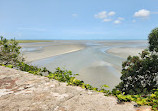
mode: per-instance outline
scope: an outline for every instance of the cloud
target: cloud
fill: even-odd
[[[108,13],[108,16],[112,16],[116,14],[114,11],[112,11]]]
[[[111,16],[113,16],[117,13],[113,11],[108,12],[106,11],[101,11],[103,12],[99,12],[99,13],[94,15],[95,18],[99,18],[100,19],[104,22],[115,22],[113,23],[115,24],[119,24],[124,20],[126,20],[122,17],[118,17],[115,21],[113,21],[113,18],[116,18]]]
[[[94,15],[96,19],[97,18],[103,19],[111,16],[112,16],[116,14],[114,11],[110,11],[108,14],[106,11],[101,11],[103,12],[99,12],[99,13]]]
[[[120,20],[116,20],[115,19],[114,24],[120,24],[122,22]]]
[[[114,22],[114,24],[119,24],[124,20],[126,20],[122,17],[118,17]]]
[[[71,15],[74,17],[77,17],[79,15],[75,13]]]
[[[107,19],[107,18],[102,21],[107,22],[109,22],[113,20],[111,19]]]
[[[103,19],[107,17],[107,12],[105,11],[101,11],[103,12],[98,12],[100,13],[93,15],[97,18]]]
[[[142,18],[146,18],[150,16],[151,12],[150,11],[145,9],[140,9],[142,10],[138,10],[138,11],[134,13],[134,17]]]
[[[108,22],[112,21],[111,16],[115,15],[116,13],[113,11],[108,12],[104,11],[100,12],[99,13],[94,15],[95,19],[96,18],[102,19],[103,22]]]

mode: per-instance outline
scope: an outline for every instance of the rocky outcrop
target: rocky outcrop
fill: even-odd
[[[132,111],[136,110],[132,104],[131,103],[117,104],[117,100],[115,97],[109,96],[105,96],[101,93],[94,92],[92,91],[88,91],[79,87],[71,86],[66,86],[66,83],[61,83],[55,80],[50,80],[46,77],[38,76],[24,72],[0,66],[0,111]]]

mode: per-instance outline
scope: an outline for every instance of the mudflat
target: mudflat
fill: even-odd
[[[101,41],[93,40],[56,40],[56,41],[44,43],[27,43],[21,44],[23,52],[27,62],[29,62],[34,65],[47,67],[50,71],[54,71],[56,67],[60,67],[65,69],[70,70],[74,73],[78,73],[80,75],[75,78],[82,80],[86,83],[90,84],[95,87],[99,87],[104,84],[106,84],[110,86],[109,90],[113,89],[120,81],[121,71],[121,66],[123,61],[125,61],[129,54],[130,55],[137,55],[143,50],[147,47],[147,41],[145,40],[113,40],[105,40]]]
[[[58,55],[68,53],[79,50],[84,48],[85,46],[81,44],[77,44],[69,43],[70,42],[66,43],[60,42],[55,41],[53,42],[49,42],[33,43],[24,43],[20,45],[23,47],[24,56],[27,62],[30,62],[45,58],[46,58]]]

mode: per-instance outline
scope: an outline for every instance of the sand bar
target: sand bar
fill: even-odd
[[[129,55],[132,56],[139,56],[139,52],[140,53],[146,48],[144,47],[139,47],[135,48],[127,47],[121,47],[117,48],[112,48],[108,50],[107,49],[107,53],[110,53],[118,56],[126,59]]]
[[[69,43],[70,42],[66,43],[67,42],[62,43],[62,41],[58,42],[54,41],[55,42],[36,43],[38,44],[34,43],[29,43],[21,44],[21,45],[23,48],[24,56],[27,62],[37,61],[35,60],[37,60],[46,58],[54,56],[63,54],[72,52],[80,50],[84,48],[85,46],[81,44],[77,44]]]

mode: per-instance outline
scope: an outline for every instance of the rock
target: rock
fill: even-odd
[[[117,100],[116,98],[111,96],[107,97],[102,93],[95,92],[93,91],[88,91],[79,87],[73,86],[66,86],[66,83],[61,83],[55,80],[50,80],[46,77],[39,76],[12,69],[0,66],[0,111],[13,111],[11,110],[18,111],[128,111],[134,111],[136,110],[132,104],[130,103],[121,104],[117,104]]]
[[[152,107],[150,106],[141,106],[136,110],[139,111],[151,111]]]

